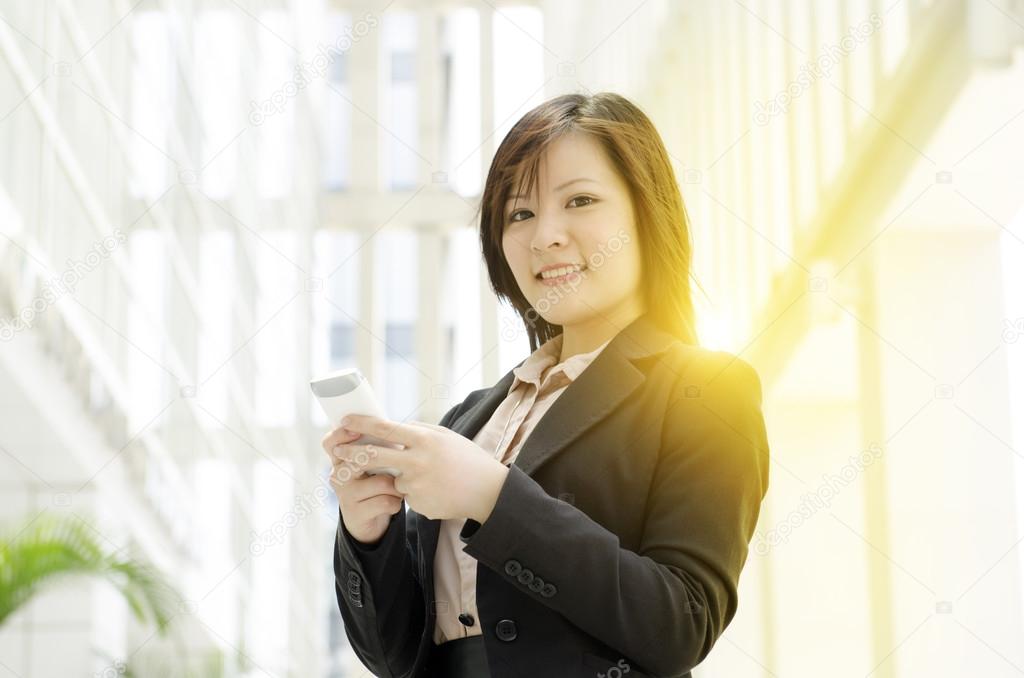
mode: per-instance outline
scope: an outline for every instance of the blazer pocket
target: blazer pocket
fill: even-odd
[[[582,671],[579,676],[589,678],[623,678],[627,676],[631,678],[649,678],[646,674],[639,672],[626,658],[609,659],[583,651],[581,661]]]

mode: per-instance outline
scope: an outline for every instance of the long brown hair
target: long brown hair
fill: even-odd
[[[499,146],[490,165],[479,208],[481,247],[492,287],[499,299],[507,300],[522,318],[533,350],[562,332],[562,327],[545,321],[522,294],[506,259],[502,245],[506,201],[514,189],[520,196],[535,188],[540,157],[555,139],[574,131],[589,134],[599,142],[622,180],[628,185],[641,248],[642,290],[646,311],[656,325],[688,344],[698,344],[690,286],[692,247],[690,223],[666,148],[651,121],[637,106],[619,94],[605,92],[588,95],[576,93],[557,96],[530,110],[514,125]]]

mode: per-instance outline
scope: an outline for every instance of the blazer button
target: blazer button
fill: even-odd
[[[539,593],[545,586],[544,580],[539,577],[535,577],[528,585],[528,587],[531,591]]]
[[[557,592],[557,588],[552,583],[546,583],[539,592],[541,596],[549,598],[554,596]]]
[[[524,585],[528,585],[532,582],[534,578],[534,574],[531,570],[527,568],[523,568],[519,574],[517,578],[520,583]]]
[[[473,616],[467,613],[463,613],[459,614],[458,619],[463,625],[469,627],[474,625],[475,621]]]
[[[500,640],[508,642],[515,640],[517,636],[516,624],[513,620],[507,619],[501,619],[496,626],[496,634]]]
[[[353,605],[360,608],[364,606],[360,595],[358,594],[350,594],[350,599]]]
[[[520,562],[514,559],[511,559],[505,562],[505,572],[509,575],[514,577],[518,575],[522,570],[522,566]]]

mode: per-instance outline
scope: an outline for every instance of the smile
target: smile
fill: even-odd
[[[580,277],[579,274],[588,268],[584,265],[573,265],[547,270],[540,273],[535,276],[538,280],[547,285],[555,285],[570,281],[574,281]]]

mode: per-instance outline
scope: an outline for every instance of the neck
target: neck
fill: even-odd
[[[572,325],[563,325],[563,335],[561,351],[559,362],[563,362],[572,356],[593,351],[612,338],[644,312],[642,308],[630,307],[621,308],[610,314],[595,314],[583,321]]]

